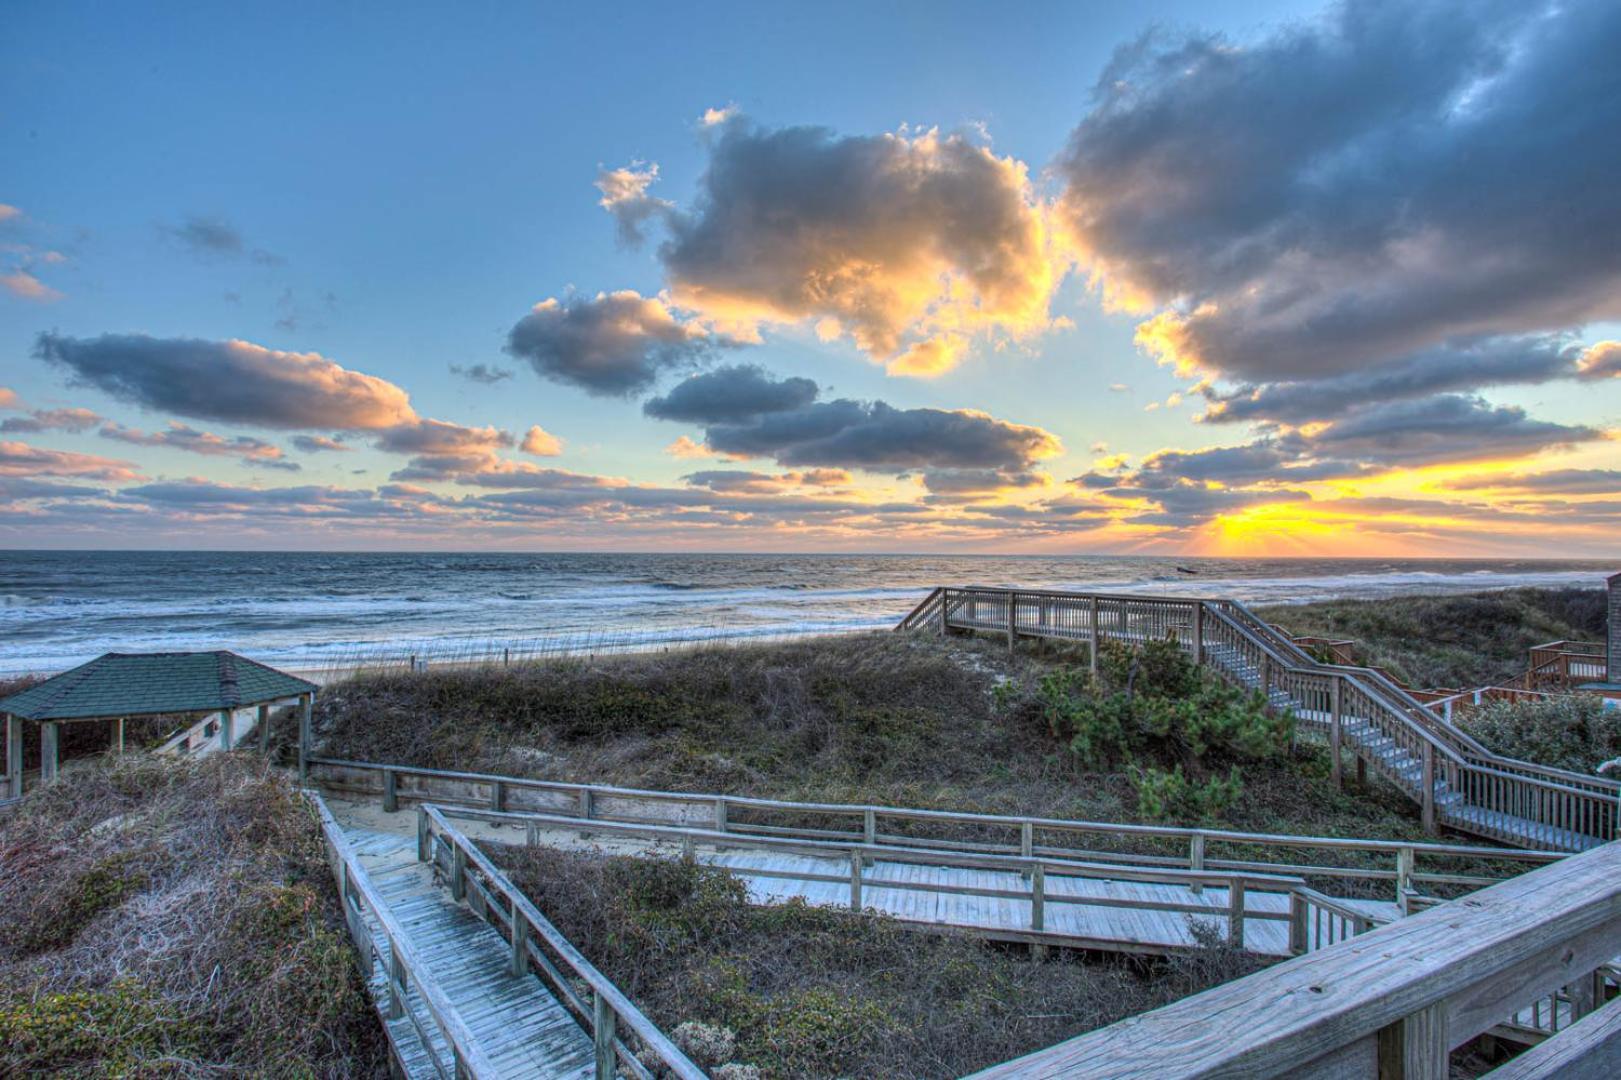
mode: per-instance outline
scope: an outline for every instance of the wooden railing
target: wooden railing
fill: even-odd
[[[368,973],[381,968],[388,994],[378,1007],[388,1019],[408,1018],[437,1074],[447,1080],[499,1076],[415,949],[410,938],[381,897],[318,793],[306,792],[320,820],[328,858],[337,882],[350,939],[362,957],[362,970]],[[367,920],[374,920],[385,942],[380,949]],[[435,1048],[441,1041],[449,1050],[449,1061]]]
[[[797,866],[787,868],[751,867],[741,871],[752,877],[849,885],[848,909],[861,912],[868,891],[877,889],[1023,901],[1029,904],[1029,923],[995,935],[1039,942],[1072,936],[1048,926],[1046,912],[1054,906],[1100,907],[1204,916],[1225,921],[1229,943],[1242,948],[1245,923],[1252,920],[1282,922],[1306,927],[1303,900],[1286,912],[1250,904],[1256,892],[1289,893],[1305,884],[1301,879],[1279,875],[1151,868],[1034,857],[952,852],[939,849],[759,836],[692,827],[617,822],[569,816],[453,808],[423,804],[430,814],[494,823],[525,826],[527,843],[536,844],[539,831],[568,829],[583,835],[608,835],[679,844],[688,856],[699,846],[754,850],[827,861],[841,866],[838,874]],[[1052,887],[1067,878],[1175,886],[1188,900],[1078,894]],[[880,861],[891,874],[899,867],[1003,871],[1005,886],[935,882],[904,872],[885,878],[875,866]],[[1227,901],[1220,905],[1196,900],[1205,890],[1222,891]],[[1306,939],[1300,938],[1299,949],[1308,948]]]
[[[1369,668],[1317,662],[1289,637],[1235,601],[1004,589],[937,587],[900,625],[1005,634],[1010,648],[1022,636],[1100,643],[1110,640],[1136,644],[1170,637],[1199,662],[1266,694],[1275,706],[1291,708],[1300,723],[1323,733],[1329,742],[1336,781],[1340,778],[1340,751],[1348,748],[1418,802],[1427,828],[1441,824],[1521,845],[1576,850],[1617,836],[1621,782],[1499,756],[1431,711],[1385,673]],[[1091,648],[1091,662],[1095,670],[1098,650]]]
[[[431,861],[448,882],[452,896],[501,933],[510,944],[510,969],[513,974],[533,973],[543,978],[557,998],[574,1013],[593,1040],[596,1078],[610,1080],[624,1073],[642,1080],[671,1076],[686,1080],[705,1080],[706,1076],[624,993],[587,960],[479,848],[447,820],[444,809],[426,804],[418,808],[418,860]],[[627,1044],[621,1032],[629,1032],[658,1066],[656,1074]]]
[[[1476,893],[1464,901],[1439,906],[1161,1008],[974,1074],[980,1080],[1254,1077],[1446,1080],[1451,1051],[1551,995],[1562,992],[1574,1023],[1523,1059],[1491,1074],[1517,1078],[1611,1076],[1621,1049],[1621,1023],[1604,1000],[1604,968],[1621,950],[1621,844],[1611,843]]]
[[[1286,875],[1365,888],[1369,882],[1389,882],[1391,900],[1404,905],[1415,890],[1478,888],[1503,879],[1506,866],[1541,866],[1564,857],[1556,853],[1454,844],[1293,835],[990,814],[859,804],[796,802],[719,794],[643,790],[317,757],[309,759],[311,779],[330,791],[378,797],[385,811],[420,802],[485,809],[571,816],[575,820],[704,827],[732,836],[755,836],[1098,862],[1204,871]],[[1341,855],[1339,864],[1311,860]]]

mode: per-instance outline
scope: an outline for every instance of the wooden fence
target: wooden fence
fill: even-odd
[[[1557,853],[1469,845],[1293,835],[961,812],[860,804],[797,802],[716,794],[641,790],[317,757],[308,760],[312,779],[331,791],[378,797],[386,810],[422,802],[637,824],[698,826],[733,835],[859,843],[969,853],[1013,855],[1203,871],[1282,875],[1352,887],[1388,882],[1388,898],[1403,906],[1426,891],[1479,888],[1503,879],[1513,868],[1544,865],[1563,857]]]

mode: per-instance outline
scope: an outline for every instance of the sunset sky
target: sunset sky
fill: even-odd
[[[24,2],[7,7],[0,51],[0,547],[1092,552],[1605,557],[1621,544],[1621,3],[1231,3],[524,5],[110,5]]]

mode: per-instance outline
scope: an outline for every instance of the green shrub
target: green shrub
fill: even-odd
[[[1526,702],[1490,702],[1461,714],[1457,725],[1499,754],[1578,772],[1591,772],[1604,762],[1621,756],[1621,710],[1604,708],[1598,696],[1573,694]]]
[[[1201,782],[1188,781],[1179,765],[1169,772],[1158,768],[1133,766],[1129,774],[1137,796],[1139,813],[1148,818],[1204,821],[1217,818],[1236,803],[1243,790],[1242,779],[1236,766],[1232,767],[1225,778],[1218,775],[1211,776]]]
[[[172,1062],[165,1067],[164,1058],[195,1056],[206,1043],[207,1027],[177,1015],[158,995],[129,980],[121,980],[101,989],[80,989],[31,995],[6,990],[0,998],[0,1076],[118,1077],[175,1074],[179,1071]]]

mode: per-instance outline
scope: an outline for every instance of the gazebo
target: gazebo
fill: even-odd
[[[256,707],[261,747],[268,747],[270,707],[279,703],[297,703],[300,710],[300,768],[308,752],[311,708],[318,685],[224,650],[203,652],[109,653],[0,700],[0,712],[6,720],[6,775],[11,798],[22,795],[24,722],[37,723],[40,731],[42,782],[54,779],[58,772],[59,724],[111,721],[110,748],[122,753],[126,718],[176,714],[191,716],[194,724],[217,715],[217,725],[204,725],[210,742],[216,732],[219,749],[233,748],[236,713]]]

